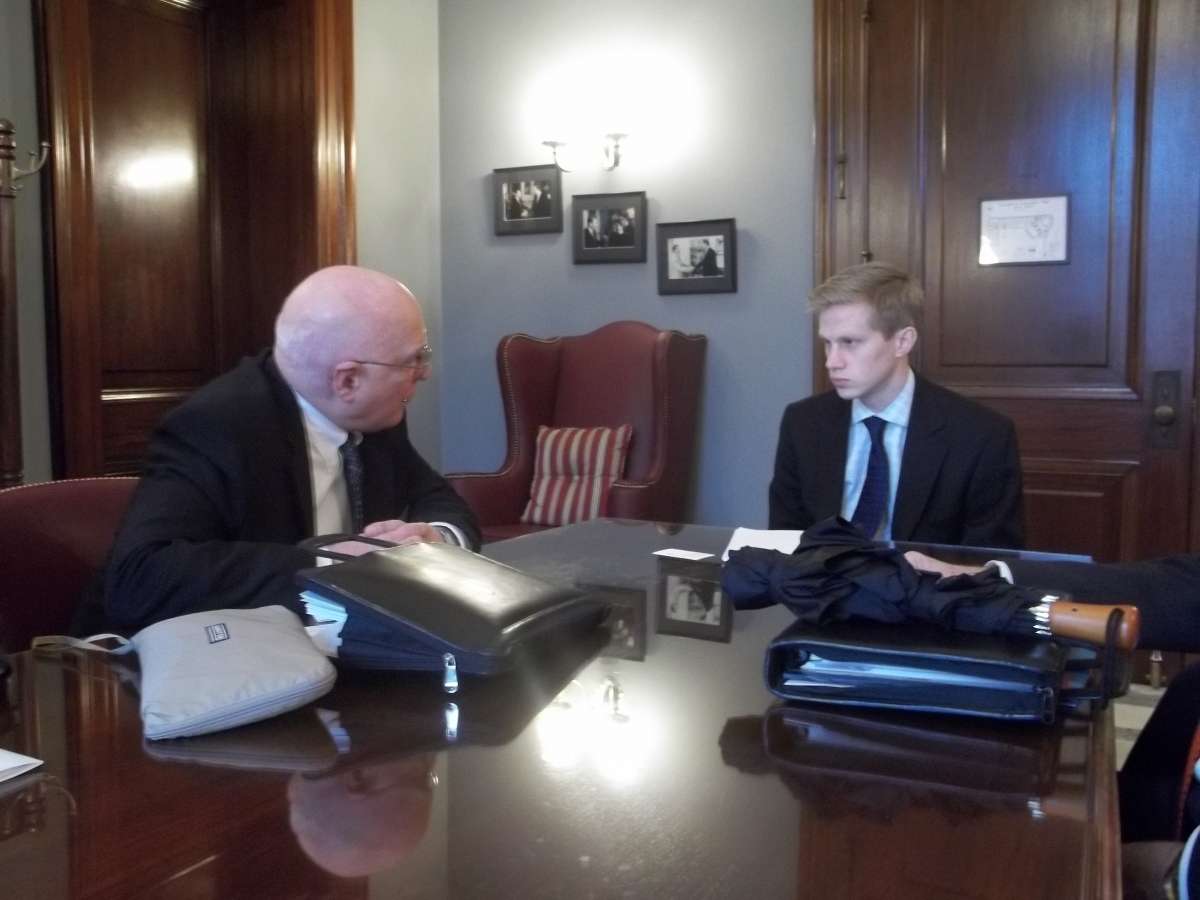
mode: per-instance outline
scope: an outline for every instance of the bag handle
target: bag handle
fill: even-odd
[[[304,539],[297,544],[299,548],[317,556],[342,561],[347,561],[357,558],[354,556],[326,549],[328,545],[349,541],[374,545],[383,548],[389,548],[398,546],[391,542],[359,535],[339,533],[324,535],[319,535]]]
[[[124,655],[134,650],[135,646],[130,640],[120,635],[109,633],[100,633],[87,638],[81,639],[63,635],[51,635],[34,637],[31,642],[31,649],[36,650],[49,650],[76,649],[107,653],[115,655]],[[117,642],[117,647],[112,648],[104,646],[101,642],[105,640],[113,640]]]

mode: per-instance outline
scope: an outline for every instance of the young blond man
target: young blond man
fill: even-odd
[[[992,547],[1022,547],[1024,536],[1021,472],[1014,426],[1006,417],[913,373],[909,360],[916,343],[924,298],[920,287],[907,273],[884,263],[869,263],[844,270],[812,291],[807,304],[815,316],[833,390],[790,404],[784,412],[769,496],[771,529],[802,529],[837,514],[852,521],[870,536],[880,539]]]

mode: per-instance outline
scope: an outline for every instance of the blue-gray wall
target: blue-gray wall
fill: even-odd
[[[523,331],[543,336],[586,332],[608,321],[628,318],[710,336],[694,516],[698,522],[766,526],[766,494],[780,413],[786,403],[811,391],[811,328],[802,300],[812,285],[812,8],[809,2],[766,0],[743,4],[704,0],[683,4],[652,0],[615,0],[602,4],[538,0],[443,0],[440,4],[440,81],[443,363],[441,375],[443,464],[447,471],[496,469],[503,457],[504,426],[494,361],[496,343],[506,332]],[[697,66],[694,98],[681,93],[706,121],[705,139],[665,170],[626,161],[615,172],[579,171],[563,174],[563,194],[646,190],[651,223],[734,217],[738,225],[738,293],[665,297],[657,294],[653,247],[647,264],[573,266],[569,225],[562,235],[493,236],[489,183],[492,168],[547,163],[549,153],[523,132],[521,101],[544,64],[564,53],[613,41],[665,42]]]
[[[357,244],[358,264],[387,273],[406,284],[422,304],[431,346],[441,351],[440,235],[438,49],[438,0],[354,0],[354,19]],[[435,366],[406,412],[410,434],[422,453],[436,467],[441,460],[440,366]]]

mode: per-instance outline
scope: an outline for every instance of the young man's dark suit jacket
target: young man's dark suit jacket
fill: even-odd
[[[917,375],[893,515],[891,537],[895,540],[977,546],[1022,548],[1024,531],[1021,469],[1014,427],[1006,417]],[[852,403],[829,391],[788,405],[783,416],[769,496],[769,527],[773,529],[803,529],[841,512]]]
[[[312,493],[306,435],[299,406],[267,350],[197,391],[159,423],[149,442],[146,470],[119,531],[104,576],[104,608],[110,627],[130,631],[168,617],[209,609],[282,605],[300,611],[294,571],[314,564],[314,558],[294,545],[313,533]],[[403,421],[399,426],[363,436],[360,449],[364,470],[364,518],[367,523],[396,517],[420,522],[441,521],[457,525],[477,550],[480,540],[474,517],[462,498],[414,451]]]

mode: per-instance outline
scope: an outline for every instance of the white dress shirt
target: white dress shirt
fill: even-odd
[[[865,418],[876,416],[886,422],[883,437],[883,442],[888,461],[889,483],[888,500],[876,539],[891,540],[893,512],[915,387],[915,376],[910,368],[905,385],[895,399],[881,412],[873,412],[856,397],[852,402],[851,417],[844,480],[842,515],[847,521],[852,518],[864,485],[871,444],[870,434],[864,423]]]
[[[340,449],[351,434],[336,425],[297,393],[293,392],[301,410],[307,440],[315,535],[353,533],[353,521]],[[464,547],[468,546],[467,539],[459,528],[447,522],[430,522],[448,543]],[[356,444],[361,443],[362,435],[356,432],[353,436]]]
[[[352,533],[352,518],[340,449],[350,434],[332,422],[302,397],[296,394],[303,418],[307,440],[314,520],[314,535]]]

